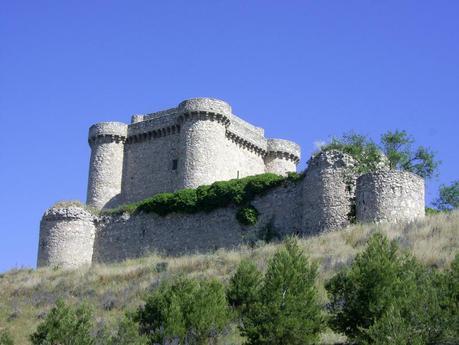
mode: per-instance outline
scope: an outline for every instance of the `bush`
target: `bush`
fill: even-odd
[[[241,224],[250,226],[251,225],[255,225],[257,222],[259,213],[257,209],[251,205],[250,206],[239,209],[236,215],[237,220],[241,223]]]
[[[173,282],[164,284],[147,298],[145,306],[139,309],[135,318],[139,323],[141,332],[149,337],[150,344],[176,341],[189,344],[207,344],[209,340],[214,340],[218,338],[229,322],[229,311],[226,300],[225,292],[222,284],[216,280],[206,281],[198,281],[185,278],[181,278]]]
[[[127,345],[125,344],[134,345],[148,345],[148,338],[144,335],[139,335],[139,326],[130,316],[125,316],[120,320],[115,334],[109,337],[107,341],[107,345]]]
[[[253,304],[242,317],[241,334],[247,338],[247,344],[254,345],[268,344],[272,345],[285,344],[294,345],[313,344],[318,341],[319,333],[324,329],[324,321],[321,307],[319,303],[315,283],[317,276],[317,267],[309,262],[294,239],[287,239],[285,247],[278,251],[270,261],[259,292],[258,301]]]
[[[350,338],[358,343],[385,344],[382,339],[390,336],[394,339],[417,339],[425,343],[429,343],[437,341],[445,330],[445,316],[439,302],[438,277],[436,273],[426,269],[419,264],[411,256],[399,254],[396,242],[389,242],[383,235],[377,234],[370,238],[368,245],[365,251],[357,256],[350,268],[339,273],[328,282],[325,286],[330,295],[330,303],[329,307],[331,314],[330,326],[335,331],[346,334]]]
[[[68,345],[94,345],[94,340],[91,335],[92,325],[92,312],[87,306],[82,305],[76,308],[65,304],[62,300],[58,300],[55,307],[52,309],[43,322],[39,324],[36,331],[30,337],[32,344],[37,345],[47,345],[51,344]]]
[[[230,305],[234,308],[242,315],[244,315],[250,307],[254,305],[258,300],[259,291],[262,280],[262,276],[253,262],[246,260],[242,260],[235,273],[231,278],[227,292],[227,298]]]
[[[7,330],[0,330],[0,345],[14,345],[14,342],[10,334]]]

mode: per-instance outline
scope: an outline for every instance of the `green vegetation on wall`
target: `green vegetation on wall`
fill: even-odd
[[[119,214],[124,212],[133,213],[143,212],[148,213],[155,213],[162,216],[175,212],[192,214],[203,211],[208,212],[212,211],[218,208],[226,207],[232,204],[243,207],[238,213],[237,219],[243,224],[248,225],[255,224],[258,216],[258,212],[250,203],[256,196],[260,196],[272,189],[281,185],[287,181],[296,182],[302,179],[302,175],[294,173],[290,173],[286,178],[272,173],[263,174],[225,181],[216,182],[210,185],[201,186],[195,189],[186,189],[180,190],[174,193],[162,193],[139,202],[122,206],[116,209],[103,211],[102,213],[115,214]]]

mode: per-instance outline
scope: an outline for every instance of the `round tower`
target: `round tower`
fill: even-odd
[[[389,170],[364,174],[357,179],[356,196],[356,213],[358,221],[367,222],[380,222],[382,221],[395,222],[411,221],[425,216],[425,192],[424,179],[417,175],[410,172],[404,171]]]
[[[180,113],[182,153],[178,163],[181,176],[180,180],[184,184],[178,188],[195,188],[199,186],[209,184],[217,180],[223,180],[228,179],[221,167],[225,166],[225,136],[226,128],[230,122],[231,109],[230,105],[223,101],[215,99],[205,98],[197,98],[188,100],[179,103],[178,110]]]
[[[312,157],[308,163],[303,182],[303,231],[309,234],[313,234],[341,228],[347,226],[354,216],[355,210],[355,183],[356,177],[353,171],[355,165],[355,161],[350,155],[334,150],[323,151]]]
[[[266,172],[273,173],[280,175],[285,176],[290,172],[296,172],[297,165],[299,161],[301,154],[301,150],[299,145],[291,141],[280,139],[267,139],[267,153],[265,159]]]
[[[124,145],[127,134],[127,124],[116,122],[104,122],[98,123],[90,127],[89,132],[89,144],[91,148],[91,153],[88,184],[87,199],[87,204],[100,209],[106,206],[111,207],[116,206],[119,202],[119,198],[121,191],[121,186],[123,169],[124,149]]]
[[[73,203],[59,203],[47,210],[42,218],[40,225],[40,230],[37,267],[50,266],[56,266],[64,268],[74,268],[86,264],[90,264],[92,260],[95,232],[94,215],[87,211],[81,204]]]

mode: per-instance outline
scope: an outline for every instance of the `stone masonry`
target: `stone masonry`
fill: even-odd
[[[400,171],[383,171],[357,176],[354,171],[355,161],[349,155],[336,151],[322,151],[310,159],[302,181],[288,182],[255,199],[252,204],[259,212],[258,224],[243,227],[236,219],[236,207],[221,208],[208,213],[159,215],[144,214],[99,215],[90,208],[112,208],[125,203],[136,202],[159,193],[197,187],[205,184],[269,172],[284,175],[295,171],[300,157],[300,147],[291,141],[265,138],[263,129],[249,124],[232,113],[230,105],[222,101],[208,98],[185,100],[174,108],[146,115],[133,115],[131,125],[115,122],[94,124],[89,130],[91,153],[88,187],[87,206],[73,203],[59,203],[47,210],[41,221],[38,254],[38,266],[58,266],[70,268],[97,262],[105,263],[140,257],[152,252],[174,255],[185,253],[210,251],[220,248],[232,248],[257,238],[269,228],[280,235],[295,234],[308,236],[345,227],[355,220],[364,222],[385,221],[393,222],[410,221],[424,216],[424,180],[418,176]]]

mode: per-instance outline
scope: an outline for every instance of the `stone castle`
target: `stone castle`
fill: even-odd
[[[252,203],[260,215],[256,225],[248,226],[240,225],[235,218],[236,208],[232,206],[215,210],[209,213],[184,214],[176,213],[165,216],[153,214],[114,214],[93,212],[94,209],[108,209],[145,199],[159,193],[168,192],[269,172],[284,176],[295,171],[300,158],[300,146],[290,140],[265,138],[263,129],[252,125],[233,114],[230,105],[220,100],[207,98],[197,98],[181,102],[177,107],[146,115],[134,115],[130,124],[108,122],[95,124],[89,128],[89,143],[91,150],[87,199],[87,206],[73,203],[59,203],[47,210],[41,220],[38,256],[38,266],[74,267],[95,262],[113,262],[157,252],[174,255],[187,252],[206,251],[237,246],[269,226],[273,228],[281,235],[292,234],[309,235],[344,227],[352,221],[410,221],[424,216],[424,180],[411,173],[384,169],[359,176],[354,171],[355,162],[352,157],[338,151],[324,151],[312,157],[301,181],[295,182],[286,181],[283,185],[255,199]]]

